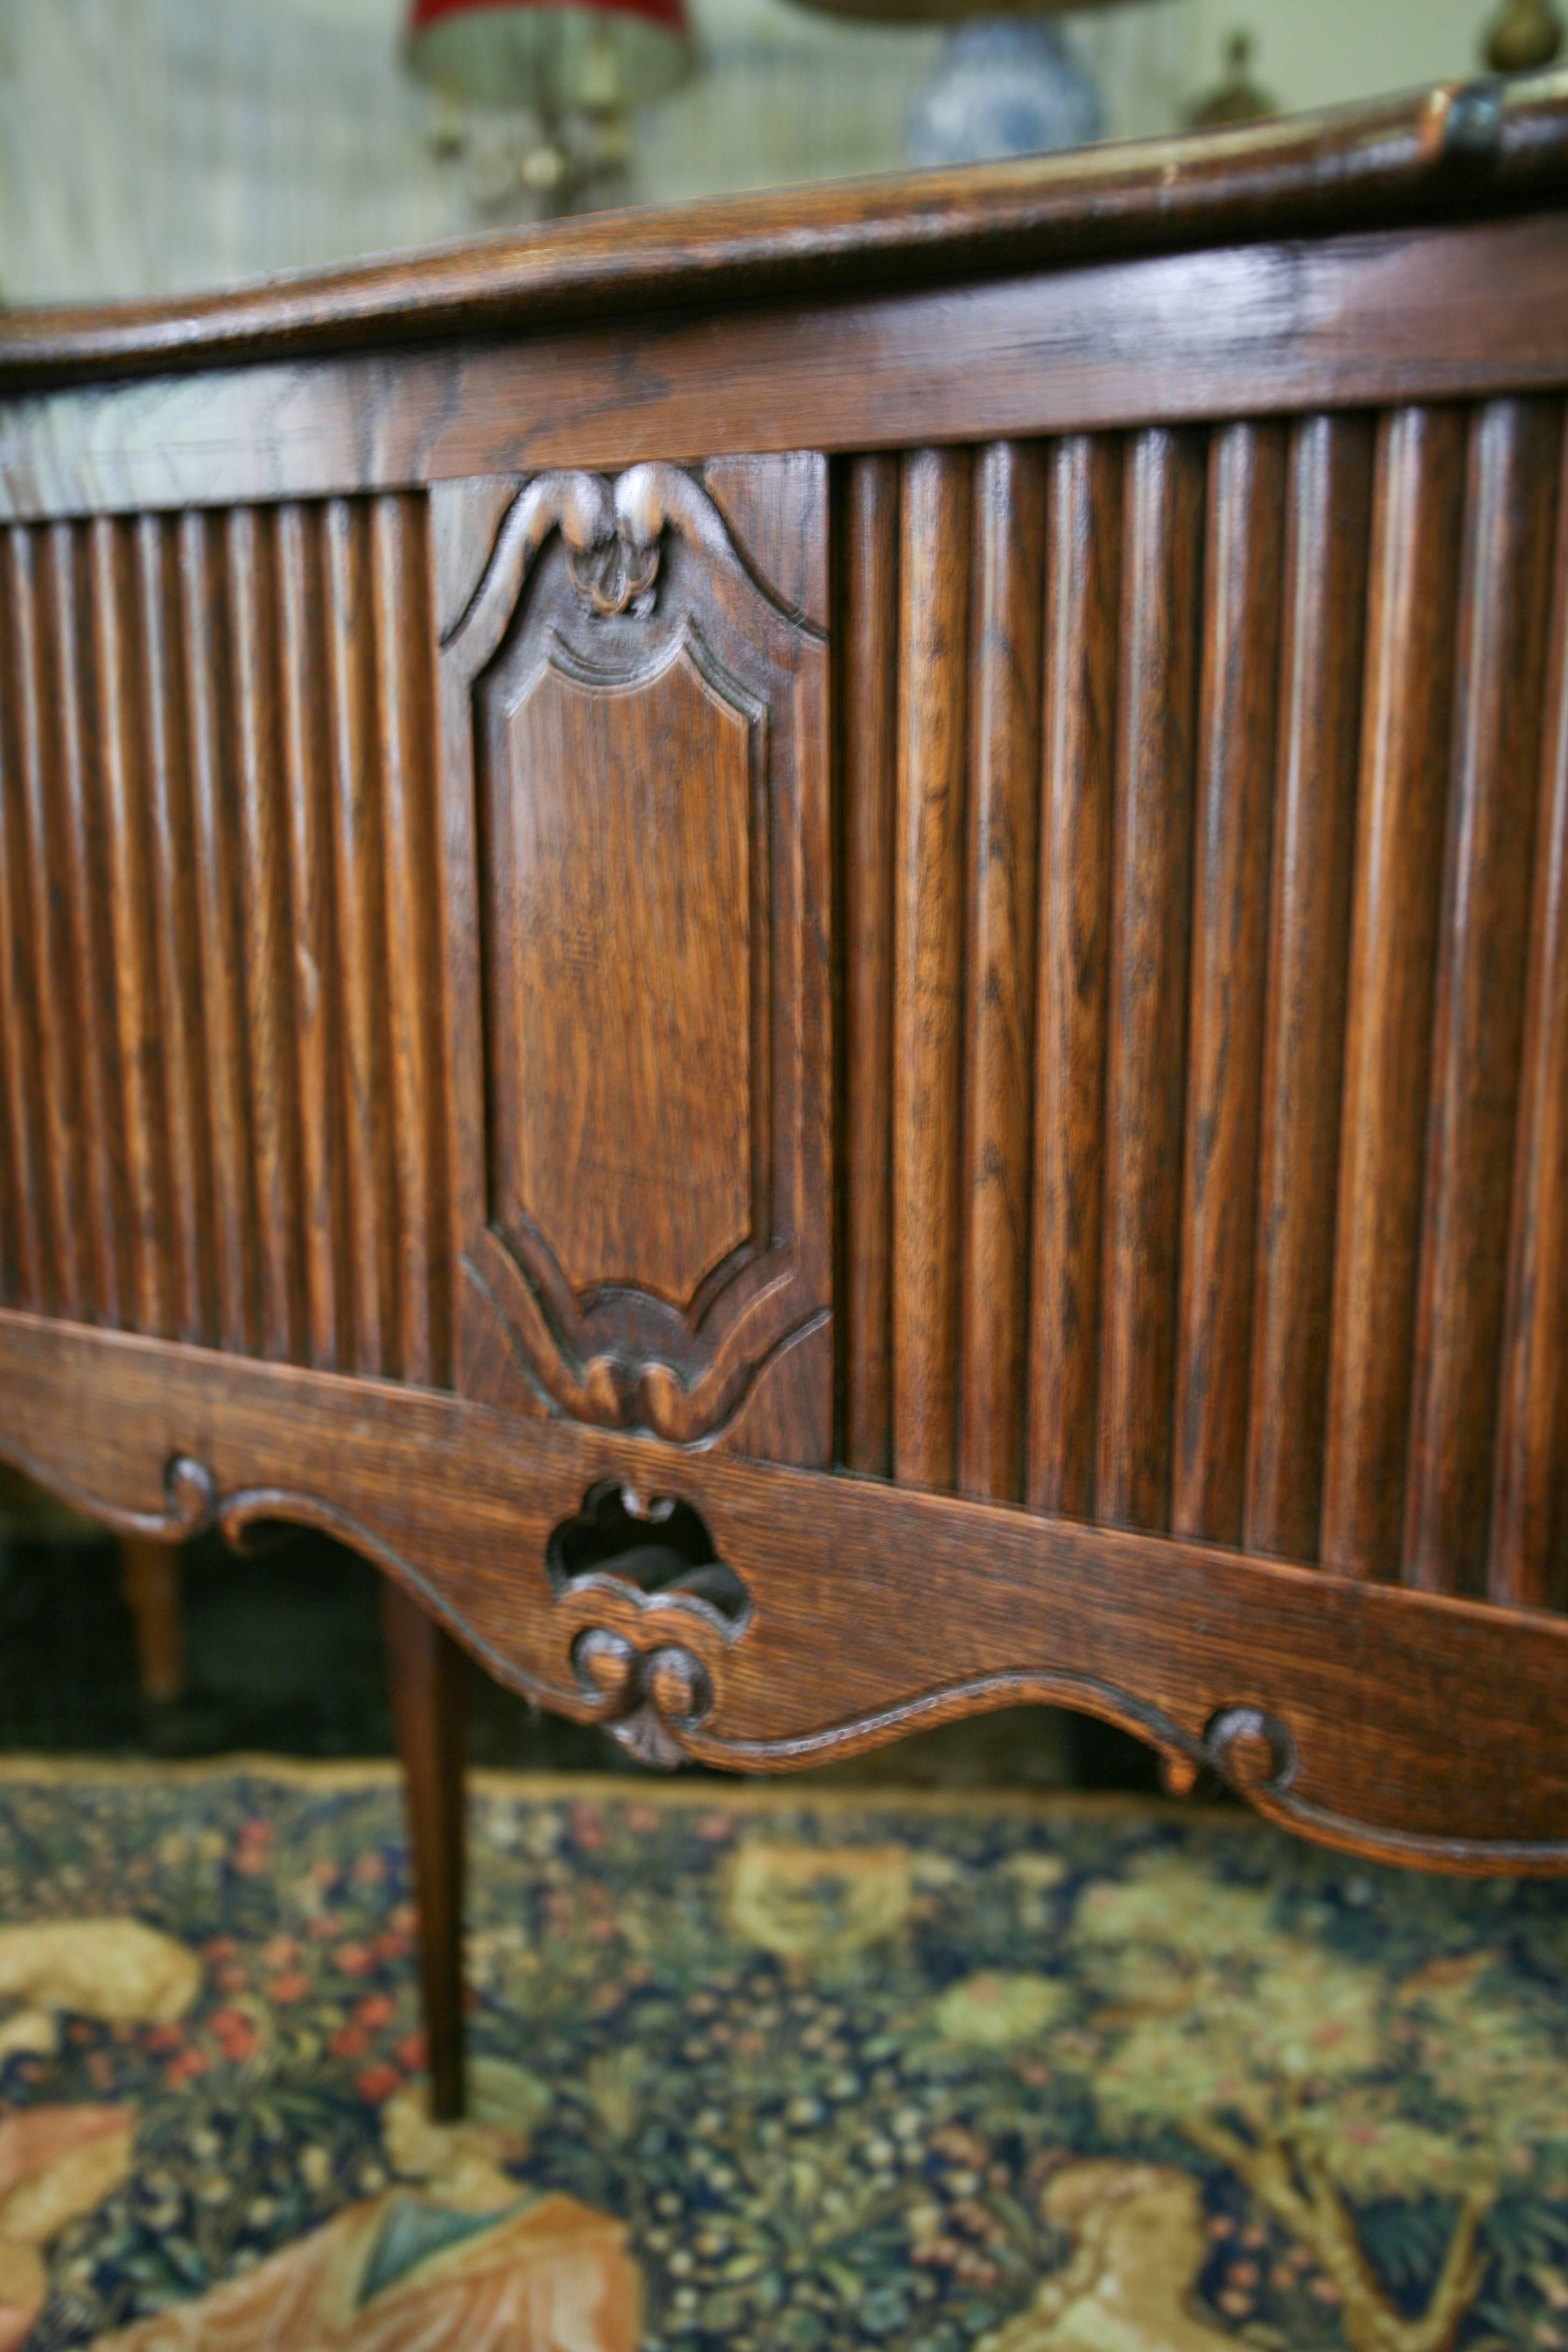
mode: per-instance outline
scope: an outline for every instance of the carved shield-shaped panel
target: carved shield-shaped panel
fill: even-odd
[[[456,1202],[461,1272],[457,1355],[464,1393],[512,1411],[558,1412],[693,1444],[724,1439],[802,1462],[825,1456],[829,1380],[830,1220],[826,651],[822,630],[761,577],[702,483],[679,468],[642,466],[618,478],[551,473],[524,484],[458,486],[437,509],[446,817]],[[822,466],[779,460],[772,503],[805,499],[822,530]]]

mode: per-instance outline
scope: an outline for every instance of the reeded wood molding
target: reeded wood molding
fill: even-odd
[[[1341,220],[1408,222],[1552,198],[1568,184],[1568,73],[1510,83],[1457,83],[1374,105],[1073,154],[576,221],[437,247],[422,255],[282,278],[211,297],[90,309],[18,310],[0,322],[0,392],[44,382],[147,373],[532,327],[584,315],[886,283],[926,282],[978,270],[1048,266],[1109,252],[1145,252],[1236,236],[1286,236],[1328,229]]]
[[[422,1601],[503,1681],[577,1720],[613,1723],[648,1705],[658,1744],[720,1766],[784,1769],[878,1744],[919,1726],[1025,1701],[1068,1704],[1117,1722],[1159,1748],[1178,1785],[1212,1764],[1271,1819],[1354,1852],[1455,1871],[1568,1871],[1568,1622],[1279,1567],[1219,1548],[1040,1518],[1014,1508],[895,1489],[870,1480],[763,1466],[559,1423],[523,1423],[429,1391],[256,1362],[0,1313],[1,1454],[125,1531],[178,1537],[211,1521],[234,1535],[268,1519],[310,1523],[354,1545]],[[552,1529],[605,1479],[693,1503],[750,1598],[739,1624],[683,1593],[643,1596],[593,1575],[556,1588],[545,1565]]]
[[[425,500],[395,498],[78,520],[0,532],[0,1286],[9,1304],[331,1369],[441,1381],[449,1372],[447,1210],[437,1108],[441,1088],[433,866],[434,657]]]

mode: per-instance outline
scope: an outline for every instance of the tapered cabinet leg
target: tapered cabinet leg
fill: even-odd
[[[155,1702],[169,1702],[181,1697],[184,1684],[184,1659],[180,1592],[180,1556],[178,1548],[167,1542],[127,1538],[120,1543],[123,1594],[133,1623],[139,1680],[143,1697]]]
[[[383,1603],[391,1695],[403,1767],[418,1916],[422,1986],[434,2117],[444,2122],[459,2116],[464,2104],[463,2001],[464,1783],[467,1668],[461,1651],[442,1628],[397,1586],[384,1581]]]

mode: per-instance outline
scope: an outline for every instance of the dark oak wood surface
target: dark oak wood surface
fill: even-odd
[[[753,197],[655,213],[600,215],[398,258],[278,280],[210,297],[77,311],[25,310],[0,320],[0,369],[9,382],[105,376],[536,327],[569,316],[852,286],[868,281],[916,283],[1022,266],[1050,268],[1105,250],[1136,252],[1251,237],[1323,234],[1343,221],[1402,225],[1559,195],[1568,144],[1562,103],[1568,74],[1453,85],[1383,103],[1233,128],[1211,135]]]
[[[1467,1872],[1568,1868],[1568,1617],[1447,1599],[1264,1561],[1228,1549],[1092,1526],[868,1479],[748,1462],[558,1420],[526,1421],[437,1393],[253,1362],[0,1312],[11,1458],[128,1534],[177,1537],[215,1522],[235,1536],[280,1518],[315,1525],[357,1546],[445,1622],[498,1676],[555,1711],[623,1727],[635,1709],[657,1719],[630,1727],[646,1751],[753,1770],[786,1770],[972,1711],[1034,1700],[1079,1706],[1120,1723],[1160,1749],[1179,1778],[1212,1763],[1272,1816],[1319,1839],[1385,1858]],[[655,1542],[672,1498],[697,1509],[744,1603],[698,1580],[647,1589],[607,1564],[577,1571],[561,1539],[607,1486]],[[1259,1776],[1256,1743],[1230,1744],[1258,1717],[1274,1759]],[[601,1642],[626,1654],[637,1671],[606,1675]]]
[[[16,394],[0,402],[0,520],[340,496],[561,467],[603,468],[807,448],[840,452],[1504,393],[1561,385],[1568,370],[1568,247],[1557,213],[1484,223],[1222,247],[972,279],[914,293],[868,292],[626,315],[621,321],[358,356],[257,363]]]
[[[642,1757],[776,1769],[1026,1696],[1089,1707],[1152,1740],[1178,1786],[1212,1765],[1273,1818],[1358,1851],[1471,1870],[1568,1865],[1568,89],[1549,79],[1179,145],[560,232],[158,311],[0,321],[0,1450],[142,1541],[293,1516],[356,1542],[395,1580],[387,1619],[422,1902],[437,2100],[459,2103],[460,1696],[449,1636],[542,1702],[609,1727]]]

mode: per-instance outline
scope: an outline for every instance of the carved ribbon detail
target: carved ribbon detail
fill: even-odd
[[[482,579],[463,615],[442,640],[446,646],[469,635],[499,639],[499,627],[514,605],[522,583],[552,532],[559,531],[566,551],[571,579],[586,606],[603,617],[626,612],[643,617],[653,611],[664,533],[669,529],[726,567],[740,569],[740,560],[718,511],[695,480],[679,468],[645,462],[614,479],[584,471],[552,471],[535,477],[523,488],[508,515]]]
[[[635,617],[646,617],[654,608],[660,554],[658,541],[645,547],[633,546],[617,530],[616,535],[586,552],[569,550],[568,565],[574,588],[597,616],[607,617],[629,612]]]
[[[640,1653],[626,1635],[605,1627],[594,1627],[578,1636],[572,1655],[580,1684],[605,1702],[607,1724],[616,1740],[643,1763],[671,1770],[686,1759],[680,1735],[694,1732],[713,1706],[712,1683],[702,1662],[679,1644],[664,1643],[649,1653]]]

